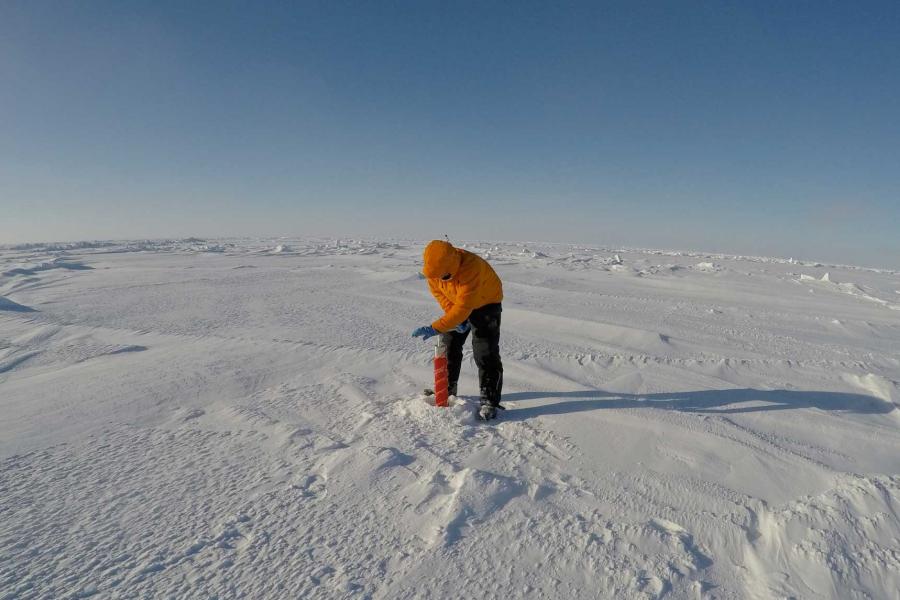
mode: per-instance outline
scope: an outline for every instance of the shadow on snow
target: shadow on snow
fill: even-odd
[[[535,406],[518,407],[505,415],[505,419],[523,420],[541,415],[563,414],[604,409],[619,409],[650,408],[700,413],[731,414],[807,408],[831,411],[864,414],[885,414],[897,409],[893,403],[867,395],[833,392],[777,390],[729,389],[650,394],[642,395],[613,393],[596,390],[556,392],[524,392],[503,394],[503,401],[523,401],[541,399],[562,399],[563,401]],[[750,402],[758,403],[751,406],[732,406]]]

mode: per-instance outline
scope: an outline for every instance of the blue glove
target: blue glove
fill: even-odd
[[[413,331],[412,337],[422,337],[423,341],[428,339],[430,337],[437,335],[439,332],[430,326],[424,326],[420,327]]]
[[[468,332],[471,326],[467,319],[466,321],[465,321],[456,327],[455,327],[454,331],[461,334]]]

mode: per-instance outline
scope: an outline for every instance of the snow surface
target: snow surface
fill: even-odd
[[[900,311],[900,272],[756,257],[527,243],[467,243],[466,248],[489,257],[505,282],[502,340],[507,410],[495,424],[474,422],[475,371],[467,352],[458,398],[449,409],[434,408],[419,392],[430,383],[431,346],[409,336],[439,313],[418,273],[422,242],[282,239],[187,240],[22,245],[0,249],[0,598],[880,598],[898,598],[900,583]]]

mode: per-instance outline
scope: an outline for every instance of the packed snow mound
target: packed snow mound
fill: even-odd
[[[712,262],[701,262],[694,265],[693,268],[698,271],[705,272],[716,272],[722,270],[719,266]]]

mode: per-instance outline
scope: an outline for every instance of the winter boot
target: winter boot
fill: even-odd
[[[477,417],[480,421],[486,421],[491,420],[496,418],[497,414],[497,407],[494,405],[485,403],[481,403]]]

